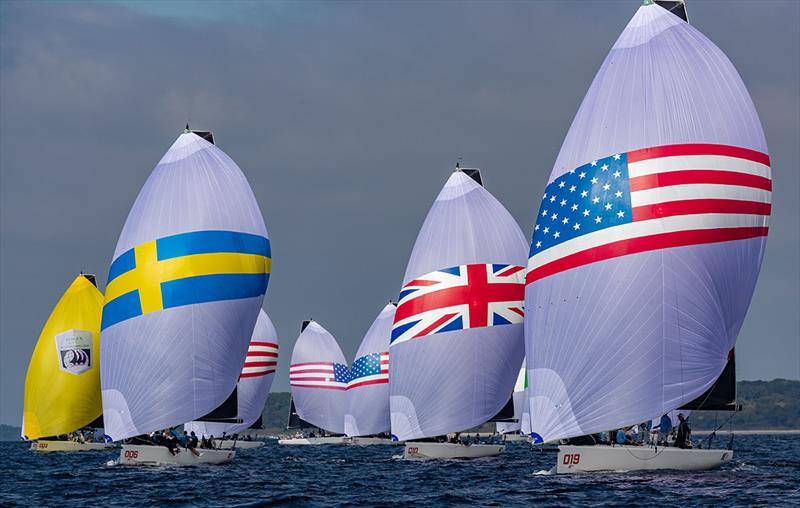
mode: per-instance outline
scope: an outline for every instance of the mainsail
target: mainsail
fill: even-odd
[[[277,366],[279,345],[277,332],[272,322],[266,313],[260,310],[237,386],[238,418],[243,421],[239,423],[191,422],[185,425],[186,432],[195,431],[198,436],[219,436],[238,433],[253,426],[261,416],[267,399]]]
[[[87,277],[81,274],[72,282],[51,313],[40,335],[30,362],[25,382],[22,436],[29,439],[35,439],[69,433],[88,425],[97,419],[102,413],[100,390],[100,323],[103,301],[103,296]]]
[[[109,272],[102,322],[101,378],[106,432],[114,441],[202,418],[226,400],[235,388],[269,280],[271,257],[267,231],[256,200],[242,171],[223,151],[189,130],[179,137],[156,166],[138,196],[122,230]]]
[[[497,432],[502,434],[520,431],[524,406],[527,372],[524,359],[516,382],[512,398],[514,413],[514,421],[510,422],[497,422],[496,425]]]
[[[388,383],[389,379],[389,341],[396,309],[395,304],[388,304],[382,310],[368,330],[356,354],[355,359],[351,367],[347,393],[347,411],[344,417],[344,428],[346,436],[366,436],[390,431]]]
[[[419,233],[408,264],[396,312],[390,347],[390,389],[391,427],[394,438],[405,440],[438,435],[470,428],[488,421],[507,403],[524,356],[522,321],[523,279],[526,241],[518,225],[509,213],[480,183],[480,174],[475,169],[470,176],[458,168],[450,177],[436,199]]]
[[[293,403],[299,418],[320,428],[338,434],[344,433],[344,414],[347,404],[346,392],[349,379],[349,370],[343,354],[334,337],[325,329],[315,321],[304,322],[304,327],[294,347],[290,368],[290,383]]]
[[[741,328],[755,286],[766,243],[772,187],[766,141],[753,104],[738,73],[723,52],[691,25],[659,6],[646,1],[627,25],[594,79],[566,137],[545,190],[532,239],[526,284],[526,351],[528,360],[530,417],[535,438],[547,441],[617,428],[657,417],[699,397],[714,384],[723,370]]]

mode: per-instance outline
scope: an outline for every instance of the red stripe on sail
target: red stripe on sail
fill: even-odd
[[[347,389],[350,389],[362,386],[378,384],[383,384],[388,383],[388,378],[385,378],[381,379],[377,379],[366,381],[354,383],[349,385]]]
[[[441,317],[428,327],[422,330],[422,331],[415,335],[414,339],[415,338],[426,335],[433,330],[440,326],[446,322],[450,319],[457,315],[457,313],[451,313],[445,315]]]
[[[277,349],[279,349],[279,345],[275,343],[267,342],[261,342],[251,341],[249,346],[260,346],[271,347]]]
[[[291,363],[290,368],[307,365],[327,365],[332,366],[334,362],[300,362],[302,363],[298,363],[292,364]]]
[[[277,362],[265,361],[267,362],[245,362],[244,366],[245,368],[250,367],[264,367],[277,366]]]
[[[761,176],[733,171],[709,170],[698,170],[688,169],[686,170],[669,171],[630,178],[630,191],[633,192],[661,187],[690,184],[708,184],[731,185],[756,188],[771,191],[772,183],[770,179]]]
[[[239,378],[245,378],[258,377],[273,373],[276,371],[272,369],[268,370],[256,372],[242,373]]]
[[[693,230],[664,233],[613,242],[569,255],[546,264],[529,272],[526,276],[526,285],[554,274],[592,263],[636,253],[690,245],[714,243],[767,236],[769,227],[740,227],[738,228],[728,228]]]
[[[769,166],[770,160],[767,154],[753,150],[744,148],[725,145],[711,144],[677,144],[673,145],[667,145],[631,151],[627,153],[627,160],[629,164],[636,162],[663,157],[678,156],[703,155],[713,155],[734,157],[748,160]]]
[[[300,384],[291,383],[291,386],[299,387],[312,388],[324,389],[341,390],[347,390],[347,387],[339,386],[312,385]]]
[[[278,357],[278,353],[274,352],[256,351],[248,351],[247,356],[261,356]]]
[[[749,201],[718,199],[695,199],[693,200],[686,200],[666,202],[635,207],[632,210],[633,221],[640,221],[680,215],[685,215],[711,213],[728,213],[762,215],[771,215],[771,204]]]

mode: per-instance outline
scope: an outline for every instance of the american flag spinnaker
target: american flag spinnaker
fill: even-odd
[[[722,373],[741,327],[755,287],[766,243],[772,189],[767,145],[754,105],[737,71],[722,51],[690,24],[654,3],[641,6],[614,45],[591,84],[561,148],[541,202],[531,243],[525,294],[525,328],[531,426],[535,439],[546,441],[604,431],[645,421],[680,407],[706,391]]]

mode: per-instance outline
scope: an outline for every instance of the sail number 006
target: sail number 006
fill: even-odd
[[[578,453],[575,453],[571,454],[565,454],[563,458],[563,464],[566,465],[575,465],[579,464],[580,460],[580,454]]]
[[[124,455],[125,458],[133,459],[137,459],[138,457],[138,450],[125,450]]]

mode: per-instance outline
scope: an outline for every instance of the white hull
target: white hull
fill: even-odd
[[[253,441],[231,440],[225,439],[227,440],[215,440],[214,444],[217,449],[249,449],[260,448],[266,445],[263,441]]]
[[[526,442],[530,440],[529,436],[528,436],[521,434],[505,434],[503,439],[507,442]]]
[[[119,465],[165,465],[170,464],[182,466],[204,464],[218,464],[231,461],[235,456],[235,450],[222,450],[198,449],[200,456],[195,455],[189,450],[181,448],[179,453],[173,456],[167,448],[163,446],[139,445],[123,445],[120,454]]]
[[[112,449],[116,445],[97,442],[82,443],[71,441],[61,441],[39,440],[31,443],[30,450],[42,453],[57,452],[70,452],[93,451],[98,451]]]
[[[498,455],[504,451],[505,445],[476,444],[468,445],[449,443],[421,442],[407,442],[405,446],[404,454],[403,458],[407,460],[418,459],[468,459],[494,456]]]
[[[331,437],[296,438],[280,439],[277,444],[284,445],[317,445],[340,444],[344,444],[345,436],[333,436]]]
[[[564,445],[559,447],[557,463],[557,473],[570,473],[600,471],[629,471],[667,469],[676,470],[705,470],[717,468],[731,460],[733,455],[731,450],[682,449],[671,447],[629,446],[625,445],[613,446],[604,445],[588,446],[572,446]]]
[[[347,444],[359,446],[380,445],[399,445],[404,443],[390,440],[389,438],[367,437],[348,437],[350,438],[345,438],[344,443]]]

